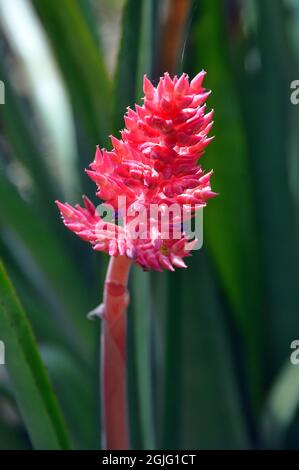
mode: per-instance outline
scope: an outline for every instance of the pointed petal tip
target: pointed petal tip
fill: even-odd
[[[65,208],[65,204],[60,202],[59,200],[55,200],[54,202],[60,211],[64,210]]]
[[[183,94],[186,90],[188,85],[188,77],[184,72],[178,79],[175,85],[175,93],[179,96]]]
[[[153,85],[149,79],[148,79],[146,75],[144,75],[143,82],[143,90],[146,97],[151,100],[152,98],[153,100],[154,96],[155,89]]]
[[[171,257],[171,261],[174,266],[180,268],[187,268],[187,265],[186,265],[181,257],[177,255],[172,254]]]
[[[85,195],[82,196],[82,197],[84,204],[85,207],[88,212],[93,216],[95,213],[96,208],[95,207],[91,200]]]
[[[193,90],[198,91],[202,88],[202,84],[206,74],[205,70],[202,70],[191,80],[190,85],[190,86]]]
[[[104,149],[101,149],[99,145],[96,145],[95,160],[97,160],[97,159],[102,157],[102,151],[104,151]]]
[[[73,217],[74,213],[74,211],[73,207],[66,203],[64,204],[57,200],[55,202],[63,218],[69,218]]]
[[[163,255],[160,254],[159,262],[162,267],[163,268],[173,272],[175,270],[170,260],[167,256]]]
[[[204,141],[204,142],[206,146],[208,145],[214,140],[215,136],[213,136],[206,138]]]

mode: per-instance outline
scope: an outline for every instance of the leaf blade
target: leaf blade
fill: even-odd
[[[33,444],[36,449],[70,449],[70,443],[58,405],[50,384],[47,374],[40,357],[31,328],[1,262],[0,265],[0,327],[1,335],[6,347],[6,366],[14,388],[15,395]]]
[[[104,61],[86,21],[81,13],[79,5],[71,0],[62,0],[57,6],[50,0],[43,1],[33,0],[32,2],[48,35],[69,90],[73,102],[79,113],[79,118],[83,124],[89,140],[90,147],[94,147],[96,143],[104,146],[107,142],[107,137],[111,131],[111,85],[109,80]],[[89,164],[89,157],[83,163]]]
[[[202,160],[203,167],[213,168],[215,173],[212,183],[213,188],[220,196],[212,201],[204,212],[204,227],[206,243],[221,283],[232,306],[232,314],[244,341],[246,367],[249,373],[253,401],[257,406],[260,401],[262,384],[261,353],[262,342],[261,337],[262,300],[261,295],[261,271],[258,244],[258,231],[254,203],[254,195],[250,172],[249,157],[245,132],[234,87],[234,78],[228,62],[227,41],[225,35],[225,17],[222,3],[213,0],[202,2],[201,10],[197,10],[192,34],[194,51],[192,64],[188,65],[193,75],[203,68],[208,71],[205,86],[213,91],[207,105],[215,107],[215,120],[213,131],[216,137],[207,150],[206,155]]]

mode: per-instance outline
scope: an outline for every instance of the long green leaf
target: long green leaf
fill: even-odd
[[[1,338],[5,345],[6,359],[6,366],[14,389],[15,395],[33,445],[37,449],[67,449],[71,446],[57,402],[49,381],[47,373],[44,367],[30,326],[2,264],[0,264],[0,330]]]
[[[285,20],[286,11],[283,2],[279,0],[275,2],[265,0],[253,2],[256,22],[251,25],[242,51],[234,50],[235,54],[234,59],[240,86],[240,102],[242,106],[248,135],[248,145],[251,157],[256,208],[260,231],[261,256],[263,269],[267,332],[265,347],[265,357],[267,361],[267,380],[272,380],[272,376],[281,366],[288,353],[290,343],[294,338],[294,332],[299,328],[299,296],[298,281],[299,277],[298,238],[294,208],[294,202],[291,196],[288,171],[288,158],[290,134],[290,121],[293,109],[290,99],[290,84],[292,80],[289,67],[290,62],[288,36]],[[246,71],[238,66],[246,57],[249,64]],[[249,60],[253,51],[255,52],[253,60]]]
[[[145,73],[150,78],[152,78],[154,58],[154,53],[153,46],[154,48],[155,17],[156,9],[155,0],[142,0],[141,22],[141,26],[139,42],[139,48],[137,70],[136,77],[137,81],[136,86],[136,100],[139,100],[143,94],[143,77]]]
[[[76,273],[76,268],[67,257],[67,249],[63,248],[52,229],[44,223],[40,219],[22,199],[0,171],[0,199],[6,202],[1,206],[0,218],[0,222],[14,232],[15,236],[20,239],[40,269],[40,281],[42,276],[49,282],[52,291],[63,306],[59,314],[58,320],[64,318],[67,337],[72,338],[72,342],[77,345],[82,354],[85,359],[90,352],[90,336],[91,326],[84,316],[90,306],[81,288],[82,284],[81,278]],[[78,298],[74,294],[81,290],[81,294]],[[17,246],[14,246],[13,253],[16,254]]]
[[[28,450],[28,445],[27,447],[25,441],[22,437],[20,430],[17,428],[9,426],[0,419],[0,450],[10,450],[14,451],[19,450]]]
[[[117,66],[114,81],[114,129],[117,131],[123,127],[123,116],[126,110],[127,106],[133,106],[135,100],[138,84],[137,80],[138,62],[138,56],[142,53],[139,47],[139,43],[142,13],[142,9],[143,1],[137,0],[127,0],[124,9],[123,15],[122,34],[118,57]]]
[[[249,438],[244,409],[236,377],[236,368],[232,358],[232,351],[230,345],[230,338],[225,322],[223,307],[221,303],[221,296],[213,278],[213,270],[205,252],[203,251],[194,253],[193,259],[189,263],[188,272],[182,274],[182,298],[181,305],[177,307],[182,331],[183,340],[180,346],[182,350],[182,384],[181,397],[182,403],[181,430],[183,440],[181,444],[183,448],[206,449],[244,449],[251,446]],[[177,389],[177,380],[173,377],[173,387]]]
[[[66,337],[64,333],[53,317],[52,311],[47,297],[44,299],[41,294],[32,281],[32,273],[24,273],[23,264],[19,263],[15,260],[11,251],[7,249],[5,242],[0,237],[0,256],[5,266],[10,279],[15,288],[18,293],[25,311],[28,313],[30,322],[37,337],[42,341],[46,340],[51,342],[53,341],[61,345],[67,345]],[[11,232],[5,232],[6,237],[11,237]],[[41,322],[40,311],[44,312],[43,317]],[[3,230],[1,235],[3,239]]]
[[[164,273],[165,278],[164,281],[168,300],[165,313],[164,324],[164,333],[163,338],[165,343],[163,348],[164,358],[163,370],[162,423],[162,433],[161,437],[162,447],[168,449],[181,447],[181,441],[182,435],[181,430],[182,408],[182,382],[183,378],[182,373],[183,361],[184,361],[182,349],[182,326],[184,319],[182,292],[182,287],[183,275],[180,271],[173,273]]]
[[[90,31],[94,39],[95,43],[101,46],[101,43],[99,35],[99,21],[100,19],[97,11],[96,6],[92,0],[77,0],[78,5],[84,17]]]
[[[134,446],[143,449],[153,449],[155,445],[154,440],[153,405],[151,371],[152,367],[151,358],[151,316],[152,312],[150,282],[150,275],[139,271],[139,268],[134,268],[132,275],[132,305],[130,322],[131,330],[131,347],[134,374],[135,391],[134,410],[130,410],[138,423],[135,423],[136,431],[134,437]]]
[[[98,416],[96,412],[96,405],[94,402],[94,396],[98,402],[97,392],[93,390],[95,384],[91,383],[85,371],[79,368],[76,360],[63,349],[51,346],[43,346],[41,349],[42,358],[47,368],[56,393],[63,410],[66,423],[73,441],[75,449],[98,449],[99,443],[97,424]],[[82,406],[77,406],[79,402]]]
[[[4,128],[4,135],[14,152],[14,157],[20,160],[23,165],[29,170],[30,175],[33,179],[39,195],[38,200],[43,209],[44,213],[53,218],[54,208],[49,202],[55,199],[54,183],[51,179],[45,163],[41,157],[41,149],[35,135],[29,125],[28,118],[23,105],[10,85],[10,78],[6,70],[4,62],[0,61],[0,73],[1,79],[5,81],[6,104],[1,107],[0,119]],[[59,190],[56,189],[56,197],[59,197]]]
[[[299,372],[298,365],[294,365],[289,362],[283,366],[270,389],[264,408],[261,419],[261,435],[263,444],[272,449],[283,447],[284,442],[287,432],[295,418],[299,408]]]
[[[72,0],[62,0],[58,4],[50,0],[31,0],[48,35],[63,74],[78,116],[79,121],[83,124],[89,142],[87,142],[89,151],[93,150],[97,143],[104,145],[111,130],[111,112],[112,106],[110,84],[103,58],[85,19],[82,15],[78,3]],[[86,155],[85,165],[90,162],[90,155]]]
[[[203,68],[207,71],[206,88],[213,90],[207,106],[215,108],[215,121],[213,132],[215,139],[208,148],[201,162],[204,168],[214,168],[215,175],[212,180],[213,189],[221,195],[211,202],[204,212],[204,243],[207,244],[218,272],[219,279],[233,307],[233,313],[240,329],[245,349],[245,356],[255,399],[260,395],[262,374],[261,367],[261,323],[260,266],[257,245],[257,229],[253,204],[254,204],[252,182],[250,176],[249,154],[247,149],[244,130],[237,101],[232,72],[229,66],[227,44],[225,33],[225,17],[222,3],[217,0],[203,0],[195,15],[193,34],[193,49],[191,49],[192,65],[189,60],[189,69],[193,75]]]

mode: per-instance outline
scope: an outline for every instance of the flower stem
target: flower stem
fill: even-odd
[[[104,445],[106,449],[113,450],[125,450],[129,448],[128,424],[126,391],[126,311],[129,300],[129,296],[127,286],[131,262],[126,256],[117,256],[110,259],[104,287],[103,312],[103,323],[101,343],[102,352],[101,375],[102,397],[102,414],[104,434]]]

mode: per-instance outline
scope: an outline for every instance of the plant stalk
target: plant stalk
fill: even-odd
[[[102,415],[104,435],[104,448],[111,450],[124,450],[129,449],[129,438],[126,383],[126,368],[127,362],[126,339],[126,312],[129,301],[129,296],[127,288],[129,273],[132,262],[125,256],[117,256],[110,259],[104,287],[104,295],[102,308],[103,314],[103,322],[101,344],[102,351],[101,358]]]

